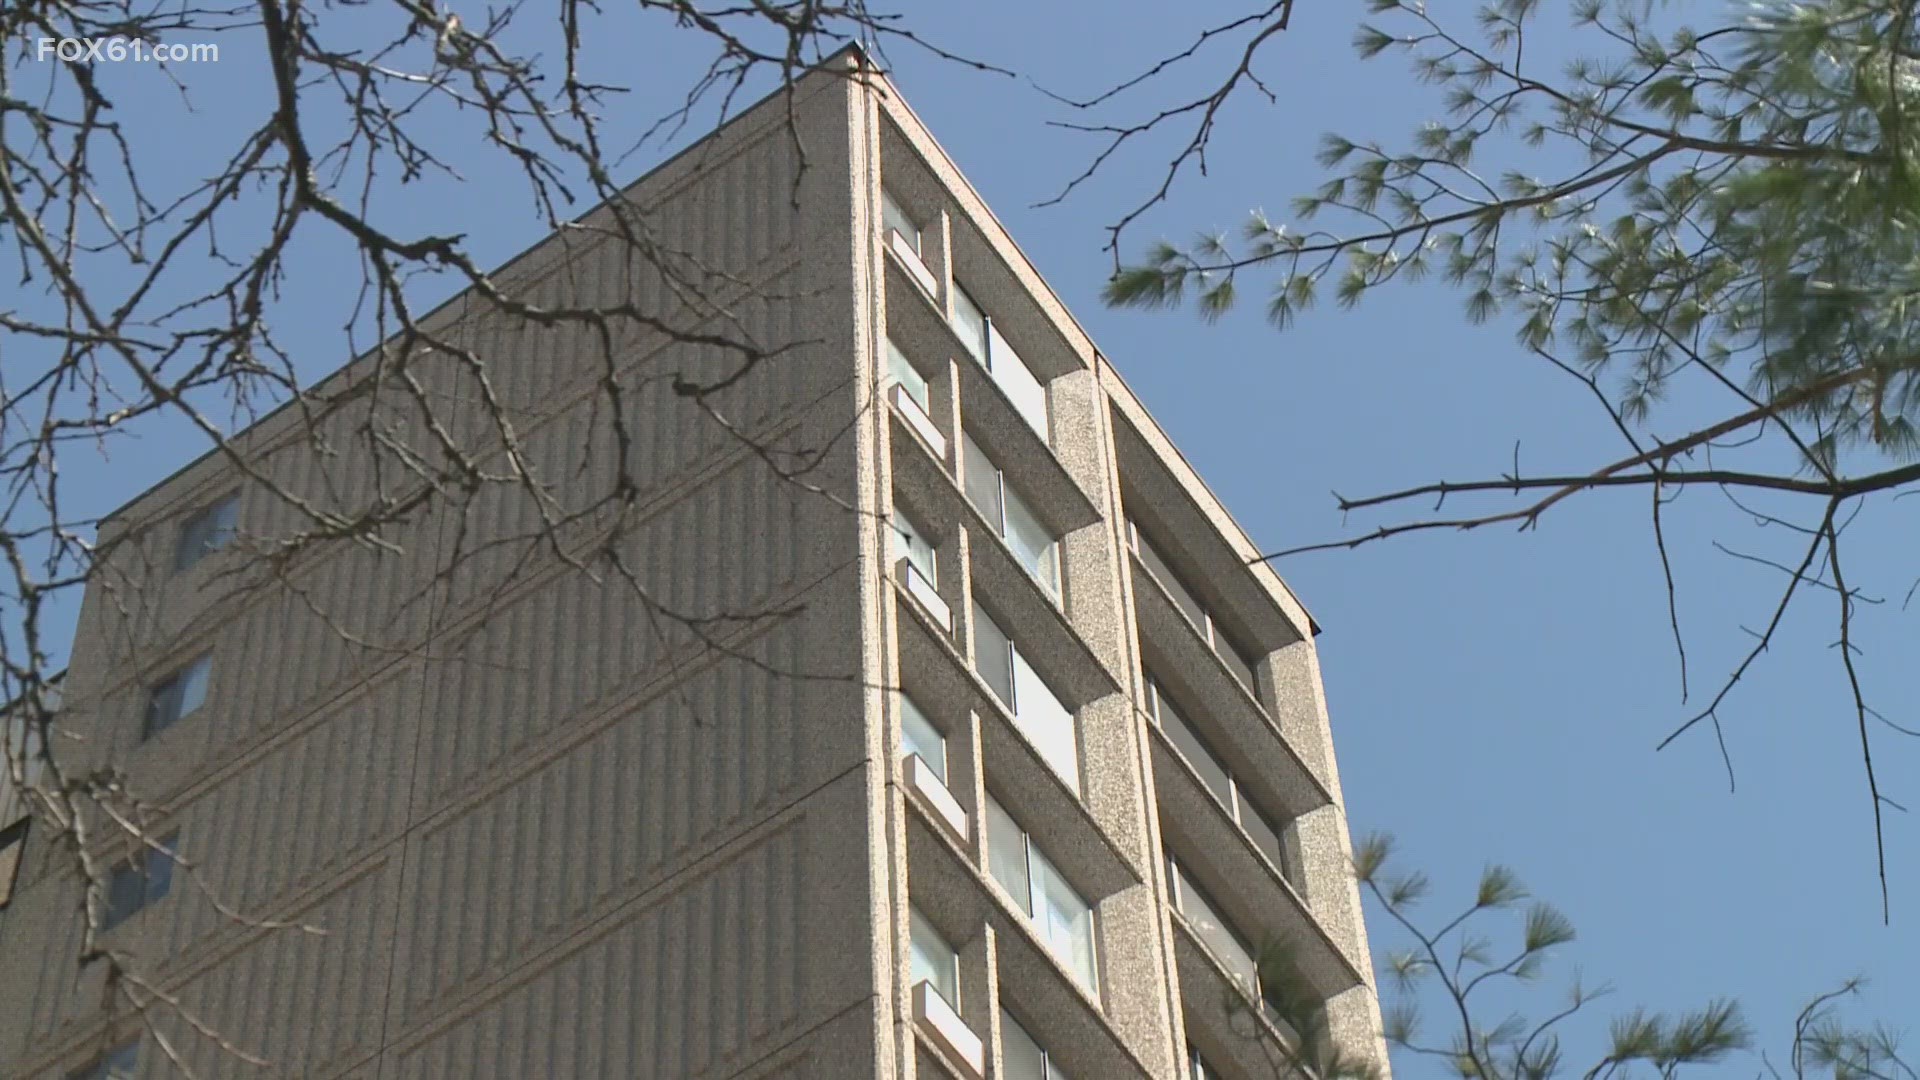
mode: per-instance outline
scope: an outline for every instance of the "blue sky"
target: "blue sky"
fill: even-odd
[[[1777,1061],[1794,1011],[1805,998],[1857,973],[1874,981],[1855,1014],[1900,1025],[1920,1011],[1920,863],[1914,823],[1896,812],[1888,820],[1893,925],[1883,926],[1857,738],[1834,642],[1832,604],[1818,598],[1790,619],[1772,655],[1738,688],[1724,717],[1739,788],[1732,795],[1707,728],[1656,754],[1653,744],[1686,717],[1643,493],[1576,498],[1536,531],[1417,536],[1353,552],[1306,555],[1279,565],[1326,630],[1319,642],[1354,832],[1392,830],[1407,862],[1434,876],[1437,899],[1466,897],[1484,862],[1503,861],[1572,917],[1582,934],[1554,970],[1619,988],[1597,1011],[1686,1008],[1722,994],[1742,998]],[[1162,141],[1125,156],[1061,206],[1035,208],[1083,166],[1097,141],[1047,125],[1067,113],[1024,80],[975,73],[896,44],[888,52],[907,98],[1236,517],[1268,550],[1344,535],[1332,496],[1499,473],[1516,451],[1544,470],[1588,465],[1617,446],[1580,387],[1519,351],[1505,326],[1468,327],[1457,295],[1440,283],[1393,287],[1354,311],[1314,310],[1283,336],[1260,321],[1256,303],[1210,327],[1186,312],[1114,312],[1098,301],[1110,264],[1103,227],[1154,187],[1172,148]],[[1391,57],[1363,64],[1348,49],[1359,5],[1305,4],[1262,70],[1280,103],[1250,99],[1227,111],[1205,178],[1189,175],[1130,235],[1129,252],[1158,235],[1236,226],[1257,205],[1279,214],[1319,177],[1311,155],[1322,131],[1398,139],[1439,110],[1433,89],[1412,83]],[[1136,71],[1233,8],[1219,3],[1022,4],[984,0],[913,10],[910,25],[950,49],[1016,70],[1063,94],[1086,95]],[[1787,559],[1792,537],[1759,528],[1700,491],[1678,503],[1668,520],[1697,699],[1733,666],[1778,591],[1779,574],[1715,551],[1712,540]],[[1889,599],[1860,617],[1869,689],[1892,720],[1911,722],[1920,636],[1899,603],[1911,582],[1919,500],[1872,508],[1861,520],[1851,556],[1865,588]],[[200,113],[190,127],[163,103],[127,100],[126,115],[175,145],[179,175],[262,117],[259,59],[236,41],[219,64],[184,73]],[[545,232],[496,160],[453,190],[441,185],[388,203],[415,231],[470,230],[483,263],[504,259]],[[198,453],[189,440],[159,432],[105,463],[73,461],[67,477],[93,511],[114,507]],[[618,107],[651,117],[683,90],[692,58],[643,33],[626,64],[636,90]],[[283,300],[287,336],[315,375],[348,356],[338,307],[302,304],[296,280]],[[1920,747],[1878,730],[1875,749],[1890,796],[1920,802]],[[307,251],[309,282],[352,270],[324,244]],[[1128,100],[1143,113],[1168,103],[1172,90],[1147,87]],[[627,165],[636,177],[669,146],[637,154]],[[1550,985],[1535,1001],[1542,1012],[1559,1000]],[[1376,924],[1377,953],[1397,939]]]
[[[1532,1004],[1543,1014],[1560,1002],[1554,978],[1580,973],[1617,991],[1592,1007],[1602,1016],[1638,1005],[1680,1011],[1724,994],[1740,998],[1777,1063],[1803,1000],[1858,973],[1872,982],[1852,1016],[1883,1019],[1898,1032],[1920,1013],[1920,870],[1912,821],[1888,813],[1892,926],[1882,926],[1869,803],[1836,640],[1835,606],[1823,596],[1790,618],[1773,652],[1738,688],[1723,716],[1738,786],[1733,794],[1706,726],[1656,754],[1654,743],[1686,717],[1644,492],[1583,497],[1561,507],[1534,533],[1425,534],[1351,552],[1303,555],[1278,565],[1326,629],[1319,642],[1352,828],[1396,833],[1402,858],[1435,878],[1434,910],[1467,899],[1484,862],[1506,862],[1580,928]],[[1164,142],[1126,157],[1063,206],[1033,209],[1078,170],[1098,141],[1044,126],[1066,115],[1019,82],[967,75],[895,48],[898,81],[909,100],[1242,525],[1268,550],[1348,535],[1330,490],[1353,496],[1437,480],[1498,476],[1515,454],[1540,471],[1578,468],[1617,453],[1618,441],[1580,386],[1519,350],[1505,325],[1468,326],[1458,293],[1439,283],[1385,289],[1352,312],[1326,304],[1280,334],[1261,321],[1258,288],[1242,289],[1244,310],[1211,327],[1186,312],[1114,312],[1099,305],[1105,225],[1151,191],[1174,148]],[[1322,176],[1311,156],[1323,131],[1396,142],[1441,113],[1435,89],[1412,82],[1392,54],[1362,64],[1348,48],[1361,5],[1303,4],[1262,70],[1280,103],[1251,98],[1228,112],[1205,178],[1189,176],[1132,236],[1131,253],[1153,239],[1237,226],[1255,206],[1279,216]],[[1106,4],[1097,20],[1053,6],[991,4],[937,27],[938,41],[1032,75],[1053,91],[1082,97],[1140,69],[1233,6]],[[1674,505],[1666,521],[1697,704],[1733,668],[1768,615],[1785,576],[1715,551],[1712,542],[1788,560],[1794,537],[1754,526],[1703,490]],[[1847,549],[1868,590],[1888,599],[1859,616],[1868,689],[1891,720],[1912,719],[1918,634],[1899,603],[1911,584],[1920,507],[1910,500],[1867,510]],[[1878,729],[1875,757],[1892,798],[1917,801],[1914,742]],[[1538,45],[1588,54],[1557,14],[1546,15]],[[1132,120],[1176,100],[1171,91],[1141,92]],[[1373,916],[1375,957],[1398,939]],[[1401,1075],[1423,1075],[1430,1065],[1400,1061]],[[1220,71],[1233,47],[1205,54]],[[1354,516],[1355,530],[1391,519]]]

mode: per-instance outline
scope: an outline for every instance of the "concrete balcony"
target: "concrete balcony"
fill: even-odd
[[[1154,778],[1164,847],[1210,884],[1214,899],[1226,908],[1222,913],[1248,937],[1256,950],[1269,937],[1290,947],[1292,957],[1321,999],[1329,998],[1363,982],[1360,971],[1327,932],[1302,898],[1218,802],[1163,732],[1149,724]]]
[[[1138,634],[1151,669],[1178,691],[1187,713],[1238,777],[1257,778],[1264,789],[1263,805],[1293,818],[1331,803],[1332,796],[1285,737],[1269,713],[1226,666],[1144,564],[1134,557],[1130,561]]]
[[[1234,1075],[1313,1077],[1311,1070],[1301,1067],[1295,1055],[1298,1036],[1257,1005],[1247,989],[1211,951],[1188,921],[1179,912],[1173,912],[1174,952],[1187,1038],[1212,1062],[1231,1066]]]

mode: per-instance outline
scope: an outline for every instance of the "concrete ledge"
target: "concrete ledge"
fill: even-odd
[[[947,439],[929,415],[901,384],[896,382],[888,388],[888,398],[911,429],[925,441],[943,466],[950,466],[950,462]]]
[[[963,848],[967,846],[970,833],[968,815],[930,765],[917,754],[910,754],[902,761],[906,785],[919,798]]]
[[[986,1068],[984,1044],[929,982],[923,980],[912,988],[912,1005],[917,1029],[955,1062],[971,1070],[970,1075],[978,1080],[983,1080]]]
[[[887,233],[887,250],[899,260],[917,284],[932,298],[937,298],[939,293],[937,280],[930,269],[896,229],[888,228]]]
[[[952,614],[949,606],[931,582],[914,567],[908,559],[902,557],[895,565],[896,578],[902,586],[941,628],[948,633],[952,632]]]

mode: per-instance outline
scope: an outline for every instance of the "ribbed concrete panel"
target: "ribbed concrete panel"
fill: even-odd
[[[597,400],[602,411],[608,407],[605,380],[611,367],[624,393],[647,381],[680,372],[693,382],[715,383],[743,366],[751,356],[726,342],[752,349],[773,349],[795,340],[789,329],[795,316],[790,304],[772,302],[767,297],[790,291],[795,276],[762,264],[749,284],[730,282],[715,290],[706,311],[688,311],[667,321],[681,332],[715,339],[710,345],[676,344],[650,324],[612,320],[604,337],[594,327],[573,323],[546,325],[527,323],[516,316],[492,314],[472,320],[464,335],[469,348],[486,363],[483,371],[460,365],[449,382],[448,397],[441,414],[462,446],[496,452],[504,446],[500,429],[503,418],[524,438],[531,427],[569,409],[584,397]],[[692,401],[677,400],[674,407],[694,415],[701,411]],[[709,399],[723,412],[728,389]],[[657,422],[667,417],[640,409],[636,415]],[[671,309],[675,302],[663,296],[658,303]],[[636,299],[634,306],[645,312],[649,305]]]
[[[149,798],[163,798],[212,758],[239,751],[321,707],[412,653],[424,633],[432,562],[431,541],[425,529],[414,532],[410,549],[400,553],[361,548],[343,551],[284,582],[269,582],[218,612],[220,620],[130,653],[115,647],[116,656],[96,655],[112,683],[102,687],[102,671],[74,682],[82,691],[72,696],[61,724],[76,737],[65,751],[67,768],[85,768],[106,761],[135,766],[137,790]],[[149,685],[204,652],[212,657],[206,703],[154,738],[142,738]],[[103,639],[132,645],[126,637]]]
[[[877,1037],[874,1011],[867,1002],[858,1002],[828,1021],[805,1031],[788,1044],[730,1074],[729,1080],[866,1080],[879,1075],[892,1076],[884,1041]]]
[[[388,1077],[433,1080],[488,1076],[595,1077],[719,1077],[732,1075],[870,994],[862,972],[867,958],[865,909],[833,895],[849,876],[864,882],[864,840],[846,829],[859,800],[859,784],[847,782],[809,802],[819,813],[801,812],[763,828],[751,842],[698,866],[638,901],[461,1018],[399,1053],[387,1072]]]
[[[677,484],[687,483],[722,457],[751,453],[751,443],[806,399],[808,384],[819,379],[802,354],[782,356],[745,367],[739,355],[723,348],[678,346],[666,350],[630,369],[620,380],[622,424],[616,424],[606,392],[597,386],[550,420],[529,415],[516,423],[525,467],[553,497],[537,500],[522,486],[495,484],[482,491],[465,511],[447,522],[441,544],[441,565],[449,571],[449,612],[441,622],[459,618],[465,607],[550,564],[550,532],[571,549],[596,539],[616,518],[621,446],[627,444],[624,468],[638,513]],[[707,398],[704,406],[672,389],[675,378],[716,386],[738,373],[739,379]],[[742,318],[757,334],[775,338],[792,333],[790,316]],[[748,304],[746,315],[765,313],[766,304]]]
[[[381,997],[390,960],[387,946],[399,878],[398,862],[382,861],[360,871],[358,876],[316,904],[289,917],[324,933],[287,929],[271,930],[179,992],[184,1009],[216,1032],[230,1033],[239,1048],[270,1063],[265,1069],[251,1065],[197,1033],[179,1016],[167,1016],[159,1023],[196,1077],[323,1077],[379,1048]],[[151,1076],[172,1075],[154,1059]],[[160,1053],[150,1046],[146,1058],[159,1059]]]
[[[264,476],[264,482],[250,479],[219,454],[191,469],[197,478],[153,519],[108,529],[109,564],[97,577],[103,587],[111,585],[83,634],[101,651],[85,673],[86,679],[125,677],[179,642],[203,632],[206,623],[230,620],[234,606],[258,602],[261,595],[298,587],[324,609],[329,583],[310,581],[316,554],[330,559],[353,553],[352,545],[318,544],[289,559],[289,542],[333,527],[314,520],[315,513],[343,522],[365,518],[384,502],[400,503],[422,486],[418,463],[403,461],[388,443],[403,445],[408,456],[435,468],[444,458],[429,434],[427,409],[443,405],[448,375],[441,361],[420,357],[408,368],[423,396],[417,397],[394,380],[361,388],[342,382],[340,401],[311,403],[314,428],[271,446],[254,438],[264,449],[248,457],[248,468]],[[227,548],[182,571],[175,566],[181,526],[188,517],[220,497],[237,492],[240,499],[235,536]],[[382,526],[380,536],[387,546],[421,557],[438,529],[421,513]]]
[[[664,673],[669,660],[691,660],[702,647],[688,626],[659,610],[697,618],[767,611],[772,598],[795,583],[802,495],[758,462],[748,460],[641,524],[618,545],[657,609],[603,563],[594,574],[568,567],[510,597],[498,597],[487,618],[432,650],[425,715],[435,718],[426,733],[416,813],[438,804],[495,765],[576,718],[583,709]],[[711,625],[711,633],[728,633],[725,621]]]
[[[404,929],[412,954],[395,986],[402,1018],[409,1020],[468,983],[521,959],[531,948],[572,931],[688,863],[692,853],[706,850],[796,798],[800,789],[819,783],[824,766],[803,747],[804,716],[839,688],[778,676],[737,661],[723,661],[686,684],[670,689],[416,841],[413,887]],[[800,652],[793,635],[776,631],[773,643],[755,652],[768,666],[792,670]],[[473,898],[461,904],[446,903],[449,897]]]
[[[544,325],[486,311],[486,301],[475,301],[467,326],[450,338],[486,362],[485,376],[491,395],[507,416],[516,418],[605,376],[608,355],[621,367],[656,350],[665,339],[660,325],[774,347],[794,339],[754,326],[753,312],[743,312],[753,295],[780,295],[784,286],[768,274],[800,259],[795,240],[802,212],[793,203],[797,166],[792,138],[782,125],[760,122],[730,136],[664,177],[645,183],[631,195],[639,207],[625,226],[604,211],[594,215],[584,230],[560,234],[507,275],[514,297],[542,312],[564,312],[592,308],[610,312],[604,337],[597,326],[563,320]],[[482,400],[474,370],[455,363],[454,395],[463,402]],[[815,196],[835,171],[817,161],[798,190]],[[646,256],[612,235],[632,227]],[[454,429],[463,441],[486,430],[460,426]],[[818,115],[816,104],[801,112]]]
[[[213,663],[208,705],[213,720],[207,736],[214,746],[227,746],[313,710],[349,688],[373,670],[397,662],[416,648],[426,623],[425,587],[430,577],[430,553],[414,549],[400,555],[361,549],[330,560],[311,576],[273,594],[221,628],[211,640]]]
[[[195,798],[174,817],[183,854],[199,863],[206,892],[175,882],[181,894],[152,913],[153,923],[142,932],[140,946],[150,965],[186,953],[215,935],[241,930],[213,901],[244,916],[262,919],[283,906],[287,899],[334,876],[382,839],[397,837],[405,824],[418,695],[413,681],[402,676],[385,681],[230,776],[222,776],[207,794]]]
[[[794,240],[796,217],[794,177],[796,173],[792,135],[783,126],[775,125],[738,151],[724,144],[703,152],[697,184],[680,189],[656,206],[647,206],[646,219],[656,229],[662,247],[671,252],[697,253],[699,262],[724,276],[751,275],[753,267],[769,254],[787,248]]]
[[[18,1066],[30,1045],[38,1045],[78,1019],[95,1011],[101,1003],[104,971],[98,963],[83,971],[78,963],[83,922],[77,915],[80,894],[78,885],[70,879],[44,881],[16,895],[0,915],[0,1078],[26,1075]]]
[[[648,301],[664,283],[653,263],[672,268],[672,285],[664,287],[664,296],[682,298],[730,279],[753,278],[756,267],[790,249],[802,218],[825,189],[845,180],[845,166],[830,157],[832,119],[840,115],[844,129],[843,96],[816,92],[829,88],[817,83],[795,95],[793,113],[810,152],[807,173],[797,188],[798,160],[786,113],[744,117],[708,142],[694,147],[627,191],[629,207],[624,223],[603,207],[587,217],[578,228],[555,235],[496,276],[496,283],[515,298],[548,310],[588,305],[610,308],[631,301]],[[675,315],[677,304],[636,307],[659,318]],[[623,238],[630,231],[647,258],[634,257]]]
[[[289,931],[267,935],[272,947],[285,951],[291,938],[320,966],[337,962],[318,953],[372,949],[370,919],[393,906],[389,894],[378,911],[358,900],[372,885],[325,900],[315,912],[288,914],[286,900],[345,869],[350,856],[366,853],[379,837],[396,835],[403,821],[413,725],[401,714],[406,685],[399,679],[226,779],[168,825],[179,830],[181,852],[199,866],[205,890],[177,870],[168,898],[106,934],[102,943],[133,954],[145,978],[171,980],[181,958],[190,965],[259,931],[261,922],[308,921],[328,930],[324,937]],[[59,876],[35,882],[0,917],[0,1009],[32,1010],[35,1040],[58,1032],[66,1021],[91,1015],[100,1001],[100,964],[78,979],[80,885],[63,858]],[[291,974],[277,967],[248,996],[273,993]],[[10,1048],[0,1046],[0,1076],[16,1075],[5,1066]],[[243,919],[237,920],[215,907],[214,898]],[[7,1000],[21,992],[32,1005]],[[260,1027],[226,1028],[256,1034]]]
[[[448,458],[430,432],[461,370],[452,358],[418,345],[403,358],[396,353],[387,359],[384,370],[368,364],[355,372],[353,378],[329,384],[322,400],[308,405],[312,419],[281,434],[250,462],[284,498],[250,485],[241,523],[241,541],[254,537],[268,541],[315,530],[314,512],[355,517],[385,498],[398,498],[421,485],[421,471],[445,467]],[[442,335],[456,345],[462,340],[458,322]],[[209,494],[219,492],[223,483],[214,479],[201,485]],[[208,463],[231,475],[237,471],[217,458]],[[236,474],[227,484],[243,483]]]

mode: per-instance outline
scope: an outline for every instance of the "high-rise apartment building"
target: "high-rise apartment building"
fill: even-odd
[[[210,455],[140,497],[102,527],[123,542],[87,595],[64,689],[70,761],[121,764],[180,864],[103,829],[104,943],[137,958],[151,991],[178,1003],[133,1019],[97,964],[81,964],[74,861],[29,835],[0,920],[0,1076],[175,1076],[161,1037],[202,1076],[873,1078],[1159,1080],[1285,1076],[1302,992],[1343,1047],[1386,1064],[1311,620],[1046,285],[889,83],[851,50],[664,164],[629,191],[665,248],[708,277],[713,320],[776,350],[765,360],[628,327],[605,363],[584,332],[530,326],[463,295],[423,324],[484,361],[491,401],[461,362],[424,367],[416,397],[380,384],[376,356],[358,359],[317,392],[340,407],[316,422],[417,432],[424,401],[455,438],[481,446],[510,418],[524,463],[555,490],[607,490],[617,470],[632,476],[624,523],[589,512],[548,533],[520,488],[495,483],[455,511],[429,500],[380,544],[332,543],[278,563],[258,556],[304,520],[281,491],[345,516],[408,476],[344,433],[322,454],[298,411],[270,415],[240,440],[252,468]],[[553,236],[501,269],[500,288],[543,304],[675,305],[657,273],[591,227]],[[1256,959],[1271,944],[1289,958],[1288,1008]],[[672,377],[729,384],[700,401],[675,391]],[[270,1065],[257,1068],[194,1028],[181,1013]]]

